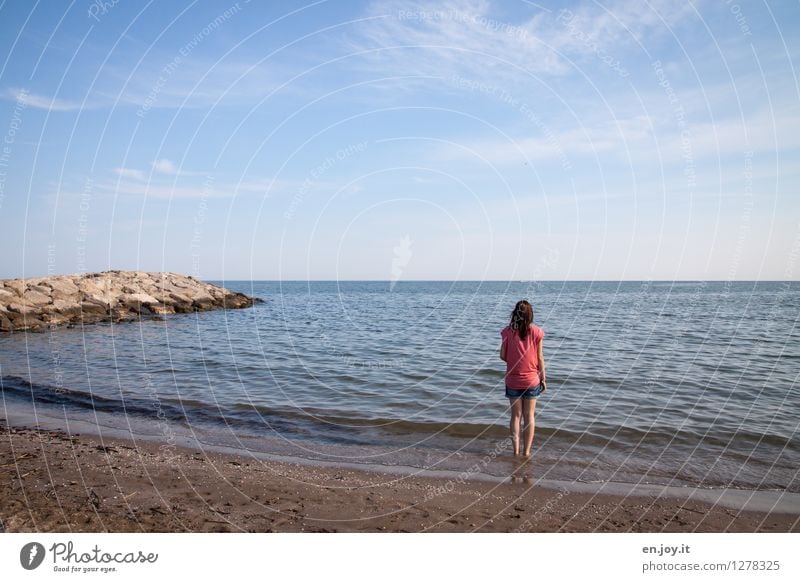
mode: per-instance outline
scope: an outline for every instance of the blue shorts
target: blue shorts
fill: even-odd
[[[517,399],[521,398],[524,400],[529,400],[536,399],[543,391],[540,383],[534,386],[526,389],[515,389],[511,388],[506,385],[505,392],[506,397],[510,399]]]

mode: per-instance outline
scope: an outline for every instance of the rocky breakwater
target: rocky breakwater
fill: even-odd
[[[170,314],[212,310],[249,307],[261,300],[186,276],[173,273],[156,273],[117,271],[23,279],[0,280],[0,331],[40,331],[57,326],[70,326],[106,321],[121,322],[160,317]]]

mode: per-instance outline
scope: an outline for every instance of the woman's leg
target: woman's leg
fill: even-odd
[[[522,415],[522,398],[515,398],[513,399],[509,398],[511,412],[510,429],[513,451],[514,456],[519,455],[520,449],[520,444],[519,440],[520,434],[520,422]]]
[[[520,399],[522,402],[522,415],[524,431],[523,436],[524,445],[523,448],[523,455],[527,457],[531,455],[531,449],[534,436],[535,423],[534,418],[535,413],[536,399],[530,399],[524,400]]]

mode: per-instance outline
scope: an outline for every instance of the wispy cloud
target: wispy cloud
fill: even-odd
[[[163,158],[153,162],[153,167],[154,171],[162,174],[173,175],[178,173],[177,169],[173,162],[167,159]]]
[[[213,185],[184,185],[124,180],[119,182],[103,182],[95,185],[95,191],[108,194],[139,197],[151,199],[172,199],[176,200],[185,199],[221,198],[230,198],[234,196],[234,191],[218,188]]]
[[[517,85],[524,80],[524,71],[534,75],[563,75],[571,72],[570,58],[590,56],[613,60],[612,46],[633,43],[666,26],[674,26],[692,14],[691,6],[677,7],[667,0],[656,0],[644,3],[633,0],[620,0],[604,6],[593,4],[570,10],[553,10],[531,5],[530,13],[513,22],[504,20],[494,4],[484,0],[450,0],[433,5],[423,1],[379,0],[369,5],[368,14],[374,18],[361,24],[346,41],[349,51],[366,51],[365,61],[376,69],[401,75],[414,74],[436,76],[464,75],[480,79],[513,79]]]
[[[186,170],[181,167],[180,168],[172,161],[166,158],[162,158],[152,162],[152,168],[154,173],[172,176],[190,177],[207,176],[207,172]]]
[[[616,152],[623,156],[630,147],[639,147],[643,140],[652,138],[652,120],[646,116],[637,116],[632,118],[600,123],[596,125],[557,131],[546,128],[536,136],[513,139],[481,138],[466,141],[459,147],[437,146],[436,153],[439,158],[471,158],[478,157],[493,164],[520,164],[533,160],[561,158],[563,164],[569,165],[571,156],[612,152]]]
[[[24,88],[14,87],[0,91],[0,99],[7,101],[19,101],[32,108],[61,112],[122,107],[136,107],[145,113],[151,109],[201,108],[250,104],[263,98],[267,92],[278,85],[277,65],[266,66],[248,62],[220,62],[200,59],[186,60],[176,65],[170,65],[172,56],[159,54],[140,64],[136,70],[130,70],[127,63],[123,65],[108,64],[95,83],[91,95],[84,104],[82,99],[63,99],[32,92]]]
[[[259,62],[260,57],[219,60],[206,58],[199,55],[184,59],[178,54],[161,51],[150,51],[144,61],[138,62],[136,52],[130,58],[108,65],[98,83],[98,95],[106,106],[133,106],[147,111],[153,109],[205,108],[215,106],[234,106],[251,104],[261,99],[284,79],[289,77],[290,67],[273,60],[268,63]],[[137,62],[135,68],[131,68],[131,62]]]
[[[115,168],[114,171],[121,179],[100,181],[94,185],[94,191],[105,194],[165,200],[186,200],[206,198],[234,198],[240,196],[263,196],[267,197],[296,194],[302,183],[298,181],[281,179],[261,178],[248,179],[237,182],[219,182],[207,174],[200,172],[180,172],[170,160],[163,159],[156,163],[161,162],[163,172],[154,172],[148,177],[140,170],[128,168]],[[60,188],[61,195],[79,195]],[[322,188],[321,184],[313,184],[314,188]]]
[[[115,168],[114,171],[115,173],[124,178],[130,178],[138,180],[144,180],[145,178],[144,174],[139,170],[127,168]]]
[[[89,105],[83,105],[76,101],[71,101],[49,97],[30,92],[26,89],[14,88],[6,89],[1,95],[4,100],[16,101],[24,104],[25,106],[50,111],[74,111],[89,107]]]
[[[496,73],[498,64],[505,62],[531,72],[564,73],[566,69],[565,63],[532,32],[538,29],[542,16],[538,15],[521,25],[506,23],[492,17],[490,3],[480,0],[453,0],[433,6],[429,3],[400,0],[383,0],[371,4],[368,10],[370,16],[380,17],[362,23],[347,41],[347,48],[352,51],[369,51],[365,57],[367,64],[382,71],[403,75],[413,74],[439,76],[457,73],[462,75]]]
[[[688,125],[686,132],[682,132],[668,119],[659,121],[644,115],[576,128],[547,132],[536,136],[502,140],[494,137],[466,140],[458,147],[436,145],[433,154],[440,159],[473,159],[477,157],[496,165],[521,164],[527,161],[561,159],[567,163],[574,157],[585,155],[611,155],[620,160],[647,161],[659,160],[665,163],[731,155],[741,156],[744,151],[768,152],[800,148],[800,116],[760,111],[746,118],[732,118]]]

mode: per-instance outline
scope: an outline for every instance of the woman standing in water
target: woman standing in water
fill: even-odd
[[[517,303],[512,313],[509,325],[501,331],[502,342],[499,355],[507,364],[505,379],[505,392],[510,401],[511,411],[510,429],[514,455],[520,455],[520,432],[523,437],[522,455],[530,457],[535,427],[534,416],[537,397],[546,390],[545,379],[545,368],[542,343],[544,331],[533,324],[533,310],[529,301],[523,300]]]

